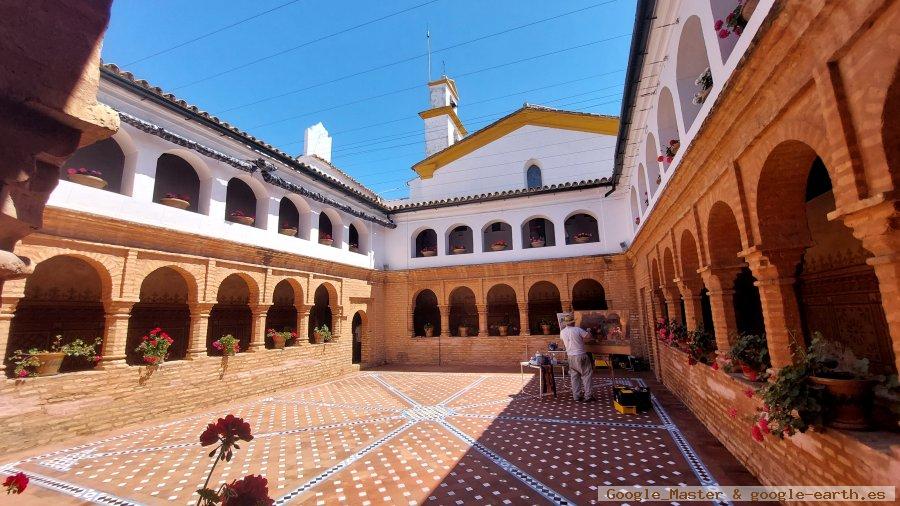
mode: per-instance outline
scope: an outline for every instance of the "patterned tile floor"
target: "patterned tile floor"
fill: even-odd
[[[621,416],[611,407],[609,379],[595,376],[595,392],[600,400],[585,404],[574,402],[566,389],[556,398],[536,398],[537,382],[532,376],[506,373],[371,371],[176,420],[25,458],[0,465],[0,474],[22,471],[30,475],[42,503],[85,504],[195,504],[196,492],[213,463],[197,440],[206,423],[230,411],[251,423],[255,439],[241,448],[232,462],[218,466],[214,480],[225,481],[253,473],[266,475],[275,504],[595,504],[597,485],[716,485],[716,479],[656,398],[652,412]],[[620,383],[643,384],[643,378],[619,378]]]

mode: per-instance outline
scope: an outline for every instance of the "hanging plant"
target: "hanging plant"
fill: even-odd
[[[724,20],[720,19],[715,21],[714,27],[719,38],[723,39],[729,37],[732,33],[736,36],[740,36],[746,27],[748,21],[744,15],[744,11],[746,6],[747,0],[738,0],[734,9],[728,14]]]
[[[661,153],[656,160],[659,162],[663,162],[667,164],[671,163],[677,153],[680,146],[680,141],[677,139],[672,139],[667,146],[661,147]]]
[[[698,77],[694,83],[700,87],[700,89],[694,96],[692,102],[697,105],[703,104],[708,96],[713,85],[713,81],[710,68],[708,66]]]

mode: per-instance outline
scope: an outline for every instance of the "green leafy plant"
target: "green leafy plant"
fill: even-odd
[[[30,348],[26,352],[20,349],[14,351],[11,360],[14,366],[14,375],[18,378],[32,377],[36,374],[36,370],[42,363],[38,355],[49,353],[62,353],[67,356],[88,358],[95,363],[100,361],[101,357],[95,351],[102,341],[102,337],[97,337],[93,343],[89,344],[79,338],[69,343],[62,345],[63,335],[55,335],[52,340],[49,349]]]
[[[423,325],[424,330],[429,331],[427,330],[432,330],[434,327],[433,323],[427,322]]]
[[[697,329],[687,333],[687,350],[689,357],[689,363],[693,365],[698,362],[707,365],[712,364],[715,360],[716,343],[714,337],[705,331],[702,326]]]
[[[741,363],[746,365],[756,372],[763,372],[771,366],[766,338],[764,334],[759,334],[741,333],[737,337],[728,353],[728,357],[735,363]]]
[[[793,435],[797,432],[804,432],[811,426],[822,426],[824,422],[823,392],[808,381],[812,369],[805,360],[798,364],[785,366],[765,385],[758,392],[763,401],[764,405],[759,414],[759,421],[756,426],[763,432],[768,432],[779,438]]]
[[[319,334],[322,338],[324,342],[330,342],[333,340],[333,336],[328,326],[323,323],[321,326],[314,328],[314,332]]]
[[[160,364],[164,361],[170,347],[175,341],[164,331],[160,327],[156,327],[147,334],[141,337],[141,342],[135,351],[141,354],[144,362],[151,366]]]
[[[223,356],[234,356],[239,350],[239,342],[233,335],[229,334],[221,337],[212,343],[212,346],[216,349],[222,352]]]
[[[865,358],[857,358],[850,348],[840,343],[824,339],[820,333],[814,333],[811,343],[807,351],[805,359],[810,369],[811,375],[827,378],[842,379],[869,379],[869,361]]]

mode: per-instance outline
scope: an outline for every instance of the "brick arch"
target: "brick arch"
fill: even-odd
[[[520,321],[519,304],[520,296],[514,287],[515,283],[498,282],[491,285],[486,292],[485,299],[486,314],[488,321],[488,335],[500,335],[499,331],[499,327],[503,325],[508,325],[508,335],[518,335],[521,322]],[[511,294],[511,299],[507,297],[503,297],[504,293]]]
[[[700,267],[699,253],[696,240],[690,230],[686,229],[681,233],[680,244],[681,277],[684,279],[692,279],[697,277],[697,271]]]
[[[744,262],[736,256],[743,248],[740,231],[737,220],[731,206],[721,201],[717,201],[710,209],[707,220],[706,243],[710,264],[717,267],[734,266]]]
[[[415,288],[410,298],[410,304],[412,308],[418,295],[424,291],[432,291],[436,296],[439,304],[446,304],[445,295],[442,290],[435,287],[425,286],[419,286],[421,287]]]
[[[516,300],[523,300],[524,298],[523,294],[518,291],[516,287],[519,284],[508,280],[500,280],[493,283],[485,287],[484,296],[484,301],[486,302],[488,295],[492,289],[501,285],[506,285],[510,287],[516,296]]]
[[[331,283],[327,281],[322,281],[314,286],[310,286],[309,293],[310,297],[314,297],[309,302],[310,304],[314,304],[314,298],[316,291],[323,286],[328,293],[329,300],[329,304],[332,308],[341,305],[341,300],[337,288]]]
[[[678,276],[675,270],[675,266],[673,254],[670,248],[666,247],[663,253],[663,259],[662,263],[663,273],[663,284],[668,285],[673,284],[673,280]]]
[[[62,252],[53,248],[38,248],[36,253],[28,255],[36,267],[40,263],[53,258],[63,256],[74,258],[83,261],[95,270],[100,279],[101,300],[108,301],[121,294],[113,293],[113,287],[118,285],[118,281],[121,277],[121,273],[113,273],[107,266],[121,269],[122,263],[120,258],[107,255],[84,252],[66,251]],[[23,294],[27,282],[27,278],[15,281],[21,284]]]
[[[882,120],[881,143],[889,173],[891,174],[893,188],[900,186],[900,67],[896,67],[894,72],[882,110]]]
[[[482,292],[480,286],[470,286],[464,282],[457,282],[453,283],[447,282],[443,288],[442,293],[443,297],[439,300],[443,300],[445,304],[449,304],[452,296],[454,292],[461,288],[465,288],[469,290],[473,293],[477,304],[484,300],[484,294],[487,292]]]
[[[652,289],[655,289],[661,286],[661,281],[658,261],[655,257],[650,260],[650,275],[651,279]]]
[[[563,285],[554,280],[550,279],[534,279],[524,285],[524,291],[525,295],[529,294],[531,290],[535,285],[539,283],[546,282],[554,285],[557,289],[561,297],[564,294],[568,293],[567,287]]]
[[[779,143],[769,154],[762,168],[757,184],[755,207],[755,215],[760,242],[764,248],[772,248],[796,246],[808,246],[811,240],[805,217],[805,197],[808,177],[818,152],[802,141],[790,140]],[[832,181],[836,182],[834,175],[825,163]],[[837,188],[835,188],[835,197],[837,200]]]
[[[286,281],[290,286],[294,293],[294,298],[295,304],[305,303],[305,292],[302,285],[298,279],[290,276],[283,276],[285,277],[274,278],[270,292],[266,294],[265,302],[272,302],[274,299],[274,292],[278,285]]]
[[[163,262],[140,262],[144,267],[141,271],[135,274],[134,293],[132,294],[135,298],[139,298],[141,286],[148,276],[161,269],[167,268],[173,270],[181,276],[187,286],[188,292],[188,303],[195,303],[199,301],[201,292],[197,274],[186,268],[181,265]]]

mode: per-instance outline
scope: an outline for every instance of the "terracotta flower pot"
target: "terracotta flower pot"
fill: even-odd
[[[467,250],[464,248],[455,248],[453,249],[452,250],[453,254],[462,254],[466,253]]]
[[[275,349],[284,349],[286,342],[286,340],[284,336],[278,334],[274,334],[272,338],[273,340],[273,344]]]
[[[573,239],[575,243],[579,243],[579,244],[583,243],[587,243],[590,239],[590,237],[577,236],[573,238]]]
[[[231,219],[233,221],[244,225],[251,226],[255,223],[255,218],[247,216],[232,216]]]
[[[68,176],[70,180],[76,183],[84,185],[95,188],[102,189],[106,187],[108,183],[100,177],[95,176],[86,174],[69,174]]]
[[[319,239],[319,243],[323,245],[330,246],[332,246],[333,242],[334,242],[333,239]]]
[[[58,374],[60,367],[65,356],[65,354],[61,352],[54,352],[50,353],[37,353],[33,355],[40,361],[40,365],[36,369],[36,376],[49,376]]]
[[[498,331],[500,336],[507,336],[508,334],[508,326],[502,325],[504,326],[498,326]]]
[[[433,337],[434,333],[434,329],[432,328],[426,328],[425,331],[425,337]]]
[[[430,250],[423,250],[420,254],[424,257],[432,257],[436,255],[436,251]]]
[[[297,232],[297,228],[293,227],[288,227],[286,228],[280,228],[279,231],[280,234],[290,236],[296,236]]]
[[[349,249],[349,251],[355,253],[359,253],[359,250],[358,246],[350,246]]]
[[[545,241],[543,240],[539,240],[541,241],[531,241],[531,247],[534,248],[544,247],[545,245]]]
[[[758,380],[758,372],[751,367],[746,364],[742,363],[741,362],[740,366],[743,376],[747,379],[754,382]]]
[[[491,245],[491,250],[494,251],[501,251],[506,249],[508,247],[504,245]]]
[[[181,209],[186,209],[190,206],[190,202],[182,199],[176,198],[165,197],[160,199],[160,203],[167,206],[176,208]]]
[[[320,344],[324,343],[324,337],[321,333],[317,332],[314,332],[313,337],[313,343],[316,344]]]
[[[461,337],[468,337],[469,333],[469,331],[468,327],[460,326],[458,329],[460,338]]]
[[[872,388],[876,381],[865,379],[841,379],[812,376],[808,379],[816,384],[823,386],[831,399],[827,406],[830,411],[831,419],[826,424],[837,428],[855,430],[867,430],[870,426],[870,416],[872,407],[873,393]]]
[[[550,335],[550,326],[548,325],[541,325],[541,330],[543,335]]]

